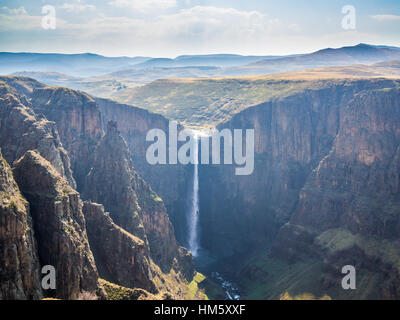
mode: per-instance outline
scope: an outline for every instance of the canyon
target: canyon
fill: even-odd
[[[0,147],[5,156],[1,172],[2,180],[1,240],[1,269],[7,266],[7,272],[2,273],[2,299],[14,299],[51,297],[62,299],[78,299],[82,293],[89,292],[104,300],[111,285],[104,285],[104,279],[122,287],[145,290],[144,296],[170,299],[201,298],[203,293],[190,290],[189,285],[195,274],[191,253],[177,244],[174,231],[162,200],[140,176],[133,167],[128,146],[118,130],[115,122],[109,121],[107,127],[103,127],[100,111],[96,102],[84,93],[64,88],[49,88],[29,79],[4,77],[1,82],[1,125],[2,131]],[[39,267],[52,264],[56,270],[57,285],[55,290],[46,291],[41,289],[38,272]],[[94,202],[101,199],[101,204]]]
[[[191,294],[189,287],[199,271],[206,274],[213,286],[212,273],[231,279],[240,290],[240,298],[273,299],[304,294],[335,299],[400,299],[400,213],[399,183],[400,149],[400,80],[388,78],[293,79],[289,78],[268,79],[260,86],[282,88],[282,94],[266,94],[263,100],[217,117],[216,130],[254,130],[254,172],[249,175],[235,175],[235,164],[173,164],[150,164],[146,159],[146,151],[153,141],[146,141],[147,132],[156,128],[170,134],[170,119],[143,109],[70,89],[46,86],[27,77],[0,77],[0,148],[4,157],[0,178],[2,227],[0,233],[2,247],[0,259],[9,268],[0,296],[6,298],[41,298],[47,295],[40,289],[38,271],[41,265],[54,263],[51,258],[60,255],[68,259],[59,261],[59,290],[52,295],[64,299],[76,299],[82,291],[96,291],[99,296],[108,296],[102,279],[123,287],[143,290],[148,297],[181,299],[188,298],[206,298],[207,288]],[[358,277],[358,290],[341,290],[341,267],[348,264],[356,266]],[[20,273],[18,263],[29,265],[31,277]],[[215,79],[213,85],[225,87],[227,79]],[[184,121],[177,126],[178,133],[189,126]],[[202,158],[197,137],[195,157]],[[22,220],[18,224],[13,216],[18,213]],[[7,230],[16,230],[11,239]],[[211,261],[200,263],[205,256]],[[77,266],[72,275],[71,265]]]

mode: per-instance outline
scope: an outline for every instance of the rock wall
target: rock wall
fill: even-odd
[[[285,259],[295,260],[299,258],[299,253],[309,250],[325,259],[326,271],[324,278],[327,290],[335,288],[339,282],[332,281],[340,272],[342,266],[348,264],[354,265],[359,273],[371,272],[382,279],[375,284],[373,292],[365,291],[366,298],[385,298],[398,299],[400,295],[399,286],[400,270],[397,265],[400,260],[400,209],[399,177],[400,159],[400,111],[399,106],[400,88],[359,92],[342,110],[340,120],[340,129],[329,154],[323,158],[309,176],[300,193],[299,202],[287,225],[282,227],[273,250],[274,254]],[[294,245],[299,238],[309,240]]]
[[[104,133],[102,128],[101,115],[97,105],[93,99],[85,93],[65,88],[46,87],[34,89],[31,98],[32,105],[35,112],[44,114],[48,120],[56,122],[61,141],[64,147],[68,152],[71,161],[71,165],[77,184],[79,192],[83,187],[83,182],[90,169],[91,156],[98,142]]]
[[[53,265],[56,270],[56,289],[51,294],[58,298],[65,299],[74,299],[78,297],[80,292],[85,291],[94,292],[97,288],[98,275],[93,256],[88,243],[84,217],[82,211],[82,203],[78,193],[67,184],[66,180],[62,178],[49,162],[34,151],[28,151],[15,165],[13,172],[16,180],[23,194],[29,202],[34,223],[35,236],[38,244],[39,257],[41,265]]]
[[[129,288],[141,288],[154,293],[155,287],[149,260],[147,256],[145,242],[129,233],[124,230],[113,222],[108,213],[104,212],[104,206],[88,201],[84,203],[83,211],[86,219],[88,237],[101,278]]]
[[[83,193],[86,199],[102,203],[115,223],[142,240],[148,245],[147,249],[156,263],[168,270],[177,252],[177,244],[175,239],[173,226],[170,222],[162,201],[140,177],[135,171],[130,157],[130,153],[127,144],[118,131],[116,122],[110,121],[108,125],[107,133],[96,148],[94,155],[93,166],[87,177],[85,184],[86,188]]]
[[[39,275],[39,262],[36,243],[32,226],[32,220],[30,214],[28,202],[23,197],[13,177],[11,169],[0,153],[0,272],[0,300],[14,300],[39,299],[43,296],[42,294]]]
[[[180,164],[172,165],[150,165],[146,160],[146,151],[151,142],[146,142],[146,136],[148,131],[152,129],[160,129],[164,131],[168,138],[169,132],[169,121],[164,117],[133,106],[117,103],[111,100],[95,98],[102,115],[104,129],[109,121],[117,121],[120,133],[124,138],[130,150],[135,169],[151,187],[163,200],[167,209],[168,214],[174,226],[177,239],[182,245],[186,244],[187,236],[186,232],[187,228],[186,221],[187,202],[188,190],[190,190],[192,168]],[[178,125],[178,130],[182,130],[182,126]]]
[[[274,100],[245,110],[237,114],[229,121],[220,125],[218,129],[228,128],[235,129],[255,129],[255,166],[253,174],[248,176],[235,176],[234,166],[223,165],[200,165],[200,216],[202,245],[218,256],[230,255],[246,251],[249,246],[267,248],[271,247],[279,228],[288,222],[297,207],[301,191],[311,173],[331,151],[337,135],[343,124],[343,117],[348,117],[345,111],[350,100],[359,92],[398,86],[400,82],[393,80],[378,79],[374,80],[347,80],[322,82],[318,86],[290,96]],[[355,141],[348,149],[355,148],[360,141]],[[365,181],[360,179],[359,184],[363,185]],[[353,119],[353,123],[358,121],[357,116]],[[367,153],[363,158],[368,159]]]
[[[53,165],[60,174],[65,177],[72,187],[77,187],[72,174],[69,157],[60,140],[57,128],[54,122],[51,122],[42,116],[36,114],[30,107],[30,103],[16,91],[2,82],[0,82],[0,144],[5,158],[11,164],[22,156],[27,150],[36,150]]]
[[[77,299],[83,291],[96,292],[103,298],[95,261],[99,267],[101,275],[110,280],[129,287],[141,287],[158,294],[157,298],[185,299],[192,296],[188,286],[195,273],[192,257],[185,249],[177,245],[173,228],[162,200],[136,172],[132,163],[132,154],[118,131],[115,123],[110,123],[109,133],[104,135],[100,111],[96,102],[84,93],[63,88],[47,87],[27,78],[1,77],[0,86],[0,147],[4,147],[4,154],[13,164],[13,174],[23,195],[19,196],[15,189],[17,208],[8,203],[9,195],[5,194],[7,208],[0,207],[0,239],[2,245],[0,255],[2,283],[0,297],[4,299],[37,299],[43,296],[52,296],[64,299]],[[55,291],[41,291],[35,274],[42,265],[53,265],[56,270],[57,287]],[[84,216],[79,193],[75,190],[76,186],[90,199],[95,199],[108,208],[115,221],[101,209],[101,205],[86,202],[85,211],[87,222]],[[86,222],[90,230],[90,245],[86,232]],[[17,223],[13,217],[15,213],[22,215]],[[5,184],[7,188],[13,188],[10,178]],[[10,235],[6,226],[15,231],[14,238]],[[95,253],[93,257],[91,246]]]

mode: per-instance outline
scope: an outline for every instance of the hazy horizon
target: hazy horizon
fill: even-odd
[[[0,53],[26,54],[48,54],[71,55],[79,55],[90,54],[103,56],[109,58],[166,58],[173,59],[184,56],[201,56],[224,55],[251,56],[274,56],[274,54],[267,53],[256,55],[248,55],[244,54],[227,52],[213,53],[205,53],[201,54],[195,53],[185,53],[179,54],[175,56],[139,56],[129,56],[125,55],[121,56],[113,55],[115,56],[108,55],[104,55],[100,53],[94,52],[74,52],[70,53],[66,52],[46,52],[24,51],[0,51]],[[313,51],[301,52],[287,52],[286,54],[276,55],[277,56],[285,56],[296,55],[309,54],[320,50],[329,49],[338,49],[343,47],[333,47],[331,46],[318,49]],[[400,44],[398,45],[379,44],[367,43],[363,43],[364,44],[374,46],[379,46],[396,47],[400,48]],[[349,47],[357,46],[362,43],[356,43],[348,46]]]
[[[400,46],[400,35],[396,30],[400,30],[400,6],[393,0],[326,3],[314,0],[292,10],[297,2],[289,0],[279,2],[250,0],[245,3],[237,0],[104,0],[100,1],[86,0],[43,0],[35,2],[24,0],[4,0],[0,6],[0,50],[7,52],[62,53],[66,54],[93,53],[111,57],[127,56],[165,57],[172,58],[182,55],[227,54],[254,55],[283,55],[307,53],[329,47],[336,48],[364,43],[394,46]],[[44,6],[52,6],[56,14],[56,29],[46,29],[42,27]],[[354,26],[348,29],[343,28],[342,21],[349,11],[342,12],[347,5],[354,7]]]

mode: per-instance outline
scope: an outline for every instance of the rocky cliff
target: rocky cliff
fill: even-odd
[[[85,201],[83,210],[86,220],[89,240],[101,278],[108,280],[115,284],[121,285],[128,288],[144,289],[154,295],[158,299],[177,299],[192,298],[188,290],[187,283],[192,280],[194,273],[195,273],[191,257],[184,248],[179,248],[171,269],[164,273],[149,254],[148,244],[144,241],[128,232],[113,222],[109,214],[104,211],[103,205]],[[106,291],[109,286],[106,286]]]
[[[63,88],[47,87],[27,78],[1,77],[0,114],[1,128],[0,143],[13,166],[13,174],[22,193],[16,209],[24,222],[18,226],[15,237],[8,239],[9,233],[2,226],[14,224],[9,211],[4,211],[0,235],[4,236],[5,252],[1,251],[1,261],[8,269],[1,295],[5,298],[35,299],[43,296],[53,296],[64,299],[77,299],[82,293],[95,291],[103,298],[105,293],[97,271],[97,264],[101,276],[133,290],[143,288],[155,294],[144,293],[148,298],[169,299],[181,299],[205,296],[189,289],[188,285],[195,273],[192,257],[184,248],[178,246],[171,223],[162,200],[136,172],[131,159],[132,155],[114,123],[110,123],[108,132],[105,136],[97,102],[84,93]],[[38,280],[33,275],[42,265],[52,265],[56,268],[57,290],[43,292],[37,288]],[[86,203],[83,209],[76,187],[85,191],[84,196],[102,204]],[[30,268],[20,269],[26,263],[31,263]],[[105,214],[103,204],[111,214]],[[86,224],[89,231],[89,241],[86,232]],[[115,287],[107,282],[107,288]],[[4,183],[12,185],[11,179]]]
[[[321,281],[327,291],[333,291],[335,295],[340,288],[339,274],[342,266],[348,264],[355,265],[361,279],[373,275],[373,290],[366,288],[359,288],[364,298],[385,298],[398,299],[400,295],[399,288],[400,270],[398,266],[400,261],[400,210],[399,178],[400,152],[400,112],[399,108],[400,88],[365,91],[358,94],[342,109],[340,120],[340,129],[329,154],[323,158],[309,176],[299,195],[299,201],[289,221],[280,231],[274,249],[274,254],[285,259],[295,260],[300,258],[304,259],[304,252],[309,251],[324,258],[325,273]]]
[[[0,144],[5,158],[11,164],[22,156],[27,150],[36,150],[53,165],[60,174],[65,177],[72,187],[76,186],[71,170],[69,157],[60,140],[55,122],[51,122],[42,116],[36,114],[30,107],[30,103],[13,88],[10,87],[3,82],[0,82],[0,119],[1,123],[0,130]]]
[[[156,289],[153,280],[152,272],[146,251],[146,246],[144,241],[126,231],[114,223],[109,214],[105,212],[102,205],[87,201],[84,204],[83,211],[85,216],[87,227],[87,231],[89,239],[99,273],[102,278],[129,288],[143,288],[153,293]]]
[[[178,247],[175,239],[173,227],[169,219],[161,198],[157,196],[135,171],[130,157],[130,153],[127,144],[118,131],[116,122],[110,121],[108,125],[107,132],[95,150],[93,166],[86,179],[84,194],[85,198],[102,203],[115,223],[146,243],[145,249],[150,250],[151,256],[164,270],[168,271],[178,252]]]
[[[127,144],[136,170],[151,187],[163,200],[167,209],[168,214],[175,228],[176,237],[181,244],[185,244],[187,240],[186,229],[187,231],[186,218],[187,204],[186,200],[188,195],[187,193],[190,188],[190,183],[192,171],[191,167],[179,164],[171,165],[150,165],[146,160],[146,153],[147,147],[152,143],[146,141],[146,135],[149,130],[157,128],[163,130],[169,137],[169,121],[164,117],[139,108],[128,105],[122,104],[106,99],[96,98],[96,101],[102,114],[103,125],[105,129],[109,121],[116,121],[120,132]],[[178,130],[184,129],[178,125]],[[167,146],[169,145],[167,138]]]
[[[23,197],[13,177],[11,169],[0,153],[0,259],[0,300],[17,299],[40,299],[42,295],[39,276],[39,262],[36,243],[32,226],[32,219],[30,214],[28,202]]]
[[[359,92],[398,86],[399,82],[392,80],[379,79],[375,80],[348,80],[324,81],[300,93],[276,99],[247,109],[237,114],[229,121],[219,125],[218,129],[228,128],[233,129],[255,129],[255,162],[253,175],[245,176],[235,176],[234,166],[208,165],[200,166],[200,203],[203,246],[220,256],[243,252],[248,247],[270,247],[280,227],[289,220],[297,205],[300,192],[310,174],[331,150],[336,137],[341,127],[341,118],[348,102]]]
[[[249,176],[235,176],[233,166],[200,166],[200,174],[202,245],[218,256],[242,254],[251,247],[253,252],[273,250],[270,257],[257,259],[254,266],[248,265],[241,271],[265,265],[276,265],[275,257],[294,266],[281,267],[281,274],[262,267],[259,274],[265,273],[265,287],[273,278],[282,285],[289,276],[294,280],[285,287],[299,290],[314,290],[316,294],[328,294],[334,298],[398,298],[399,260],[398,242],[399,238],[398,165],[399,127],[399,82],[385,79],[328,81],[317,87],[244,110],[218,128],[255,129],[255,172]],[[355,265],[359,273],[359,291],[341,289],[342,269],[345,264]],[[305,287],[304,281],[289,272],[298,269],[298,277],[304,277],[306,269],[311,271],[306,275],[313,284]]]
[[[36,113],[43,113],[48,120],[56,122],[61,141],[64,147],[68,152],[71,162],[71,166],[77,182],[78,190],[82,190],[82,184],[86,176],[90,169],[91,156],[100,138],[104,134],[101,121],[101,115],[97,105],[93,99],[85,93],[65,88],[51,87],[46,87],[42,88],[35,88],[31,95],[31,100],[32,106]]]
[[[73,189],[67,183],[51,165],[50,163],[34,151],[28,151],[15,165],[13,172],[16,180],[23,194],[29,202],[38,246],[39,258],[42,265],[51,265],[55,267],[56,273],[56,288],[54,293],[55,297],[63,299],[76,299],[81,291],[94,292],[97,288],[97,282],[98,276],[97,271],[87,237],[84,217],[82,211],[82,203],[78,193]]]

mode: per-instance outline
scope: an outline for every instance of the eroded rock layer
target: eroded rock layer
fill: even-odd
[[[23,197],[13,177],[11,169],[0,153],[0,300],[40,299],[42,296],[39,274],[39,262],[33,228],[28,203]]]
[[[84,217],[82,211],[82,204],[79,194],[73,189],[68,184],[51,165],[50,163],[34,151],[28,151],[15,165],[13,172],[16,180],[23,194],[29,202],[34,223],[35,234],[38,245],[39,257],[41,264],[54,266],[56,273],[56,283],[55,296],[64,299],[73,299],[78,297],[80,292],[85,291],[92,292],[96,290],[98,275],[94,260],[87,237]]]

